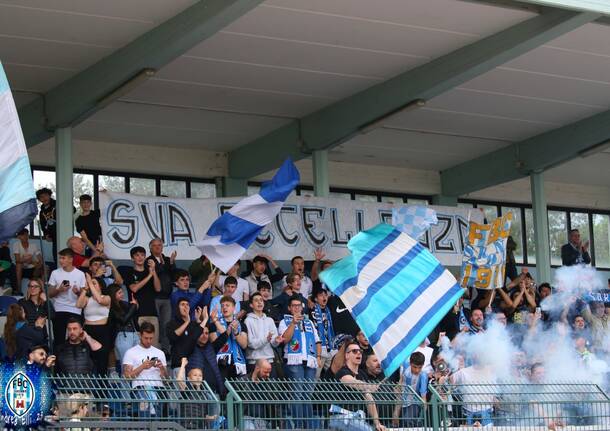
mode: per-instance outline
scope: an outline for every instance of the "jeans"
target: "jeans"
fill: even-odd
[[[148,386],[142,387],[135,388],[135,395],[137,399],[137,407],[133,410],[138,410],[138,417],[143,418],[148,418],[162,416],[161,405],[158,401],[160,397],[158,393],[164,387],[155,387]]]
[[[486,410],[472,412],[465,410],[467,422],[467,425],[472,425],[477,421],[483,426],[493,425],[492,413],[492,409],[488,409]]]
[[[119,361],[122,368],[122,361],[125,354],[127,350],[139,343],[139,338],[137,332],[118,332],[115,341],[115,353],[116,357]]]
[[[304,365],[289,365],[285,364],[284,369],[286,378],[290,380],[312,380],[312,383],[299,383],[294,386],[292,397],[296,402],[290,406],[292,418],[295,428],[299,429],[303,428],[307,429],[311,429],[315,428],[315,422],[313,419],[313,411],[312,404],[307,402],[310,398],[314,388],[314,381],[316,374],[316,368],[310,368]]]
[[[159,341],[161,345],[161,349],[166,352],[170,352],[170,344],[165,329],[167,325],[170,321],[172,317],[171,303],[170,299],[156,299],[155,302],[158,316],[159,332]]]
[[[401,410],[402,415],[401,422],[403,427],[419,427],[423,426],[422,410],[420,405],[412,404],[407,406],[403,406]]]

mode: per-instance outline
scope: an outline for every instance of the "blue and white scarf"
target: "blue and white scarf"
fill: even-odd
[[[471,330],[471,326],[464,312],[464,310],[463,305],[461,308],[460,306],[459,317],[459,331],[461,332],[465,329],[463,328],[468,328],[469,332]]]
[[[301,330],[299,325],[295,325],[292,338],[286,346],[285,358],[288,365],[298,365],[302,364],[302,355],[303,351]],[[317,360],[315,336],[315,329],[313,324],[310,319],[305,318],[302,322],[305,333],[307,361],[307,367],[312,368],[318,368]],[[289,326],[292,321],[293,317],[292,315],[284,315],[284,323]]]
[[[217,353],[216,357],[217,361],[224,359],[228,359],[228,364],[234,364],[238,375],[243,375],[247,374],[245,356],[241,347],[237,342],[233,333],[223,316],[219,316],[218,320],[227,331],[227,341]],[[241,331],[241,325],[238,333],[238,335]],[[220,336],[219,331],[216,335]]]
[[[332,342],[335,335],[334,333],[331,314],[329,309],[327,306],[323,311],[319,304],[316,303],[314,308],[312,311],[312,317],[316,323],[316,327],[322,346],[326,348],[327,353],[330,353],[332,349]]]

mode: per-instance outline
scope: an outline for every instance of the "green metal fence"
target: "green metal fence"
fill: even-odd
[[[606,394],[598,386],[588,383],[551,383],[547,384],[496,384],[450,385],[431,386],[432,424],[434,430],[463,429],[463,427],[489,427],[493,429],[514,431],[559,429],[584,430],[610,430],[610,402]]]
[[[404,394],[396,384],[388,382],[360,384],[346,384],[335,381],[285,380],[250,381],[246,380],[229,380],[226,385],[229,392],[227,403],[229,414],[229,429],[249,430],[268,429],[299,429],[367,431],[375,429],[375,424],[381,424],[389,428],[428,428],[426,403],[407,386]]]
[[[132,381],[119,378],[103,378],[88,376],[61,376],[52,378],[56,393],[56,401],[52,415],[49,419],[53,427],[68,429],[92,428],[136,430],[140,429],[179,430],[217,429],[223,426],[225,410],[223,404],[204,381],[199,385],[185,384],[176,380],[166,379],[160,381],[138,380],[138,387],[133,387]]]
[[[442,431],[486,428],[496,430],[524,431],[543,430],[610,430],[610,399],[597,385],[582,383],[442,385],[429,387],[430,401],[426,403],[409,388],[386,381],[380,383],[350,384],[334,381],[282,380],[252,381],[244,378],[227,381],[228,396],[223,402],[204,382],[198,387],[174,380],[162,380],[162,386],[154,386],[154,382],[144,381],[135,389],[130,380],[118,378],[102,378],[87,376],[53,377],[56,394],[56,402],[51,419],[51,429],[190,430],[215,429],[245,430],[264,429],[304,429],[370,431],[379,423],[389,429]]]

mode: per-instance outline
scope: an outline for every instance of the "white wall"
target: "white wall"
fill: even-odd
[[[125,172],[205,178],[211,178],[225,175],[227,168],[227,158],[225,153],[197,150],[181,149],[169,147],[133,145],[114,143],[105,143],[75,140],[73,146],[73,160],[75,168],[106,170],[110,171]],[[55,166],[54,141],[48,140],[28,150],[31,165]]]
[[[92,142],[75,140],[74,145],[74,167],[122,172],[136,172],[148,174],[171,175],[202,178],[210,178],[227,175],[227,160],[226,153],[165,147]],[[336,187],[414,194],[431,195],[440,193],[440,177],[438,172],[433,171],[338,162],[330,161],[329,166],[330,185]],[[610,209],[610,188],[606,187],[544,182],[548,205],[567,206],[598,209]],[[463,197],[474,199],[522,203],[531,203],[529,178],[522,179],[469,194]],[[35,165],[54,165],[54,142],[51,140],[29,149],[30,162]],[[313,181],[311,159],[297,161],[303,184],[311,185]],[[273,171],[252,179],[258,182],[272,177]]]

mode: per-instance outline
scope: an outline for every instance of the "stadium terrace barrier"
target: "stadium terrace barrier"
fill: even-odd
[[[610,430],[610,399],[600,387],[589,383],[519,384],[515,383],[429,386],[431,398],[428,404],[408,387],[403,394],[399,386],[388,381],[349,385],[337,381],[276,380],[251,381],[243,378],[226,381],[228,392],[226,400],[221,401],[205,382],[198,388],[170,379],[163,380],[161,387],[132,388],[131,380],[119,378],[102,378],[91,376],[59,376],[52,379],[56,394],[56,402],[47,429],[81,430],[86,429],[148,430],[171,431],[212,429],[247,430],[272,429],[280,430],[295,429],[370,431],[375,430],[372,405],[376,407],[379,422],[389,430],[411,430],[451,431],[484,429],[514,431],[572,430],[577,431]]]
[[[132,389],[132,381],[122,378],[104,378],[92,376],[57,376],[52,378],[56,393],[56,402],[52,415],[48,418],[52,429],[110,429],[133,430],[184,430],[219,429],[224,427],[223,404],[204,381],[199,388],[190,385],[185,386],[176,380],[168,379],[162,380],[162,386],[155,386],[156,382],[141,380],[142,386]]]
[[[227,400],[229,429],[250,430],[272,429],[281,430],[303,429],[357,431],[375,430],[372,412],[373,405],[376,408],[379,422],[389,428],[428,428],[425,402],[408,387],[406,394],[402,394],[397,385],[389,382],[358,384],[349,385],[335,381],[285,380],[268,380],[255,382],[247,380],[231,380],[226,383],[229,393]],[[410,408],[394,410],[402,396],[410,404]]]
[[[610,430],[610,400],[601,388],[590,383],[506,384],[448,385],[430,386],[432,397],[431,402],[433,415],[432,424],[434,430],[480,429],[481,426],[486,429],[520,431],[541,430]]]

